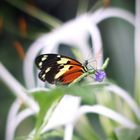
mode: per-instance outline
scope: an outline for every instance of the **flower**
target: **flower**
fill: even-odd
[[[106,78],[106,74],[105,71],[101,70],[96,70],[94,80],[100,82],[101,82]]]

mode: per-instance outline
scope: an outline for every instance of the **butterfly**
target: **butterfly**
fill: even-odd
[[[63,55],[55,54],[43,54],[36,57],[35,62],[36,66],[40,69],[40,71],[38,75],[41,80],[45,82],[46,81],[51,84],[55,84],[59,83],[63,85],[66,85],[71,83],[80,77],[81,75],[86,74],[87,77],[88,73],[91,74],[91,73],[95,75],[95,80],[98,81],[102,81],[105,77],[106,75],[104,71],[100,70],[99,70],[92,69],[92,71],[88,69],[87,64],[88,66],[88,61],[84,61],[86,62],[83,64],[78,61],[74,59]]]

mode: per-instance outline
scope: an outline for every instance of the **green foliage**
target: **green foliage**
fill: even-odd
[[[61,22],[57,19],[53,17],[46,13],[45,13],[37,8],[33,6],[32,6],[24,1],[24,0],[19,1],[17,0],[12,0],[14,1],[7,0],[8,3],[19,9],[32,16],[43,22],[47,27],[50,26],[54,28],[55,27],[60,26]]]
[[[116,130],[116,133],[118,140],[140,140],[140,126],[134,129],[122,128]]]
[[[35,100],[39,105],[40,106],[40,110],[37,116],[35,128],[35,137],[39,137],[40,133],[42,127],[47,124],[48,121],[50,116],[62,97],[66,94],[69,95],[78,96],[76,97],[81,97],[83,103],[90,104],[95,104],[95,93],[100,90],[108,84],[106,83],[102,84],[88,86],[90,85],[81,85],[83,86],[76,85],[68,87],[67,86],[57,87],[53,89],[48,91],[42,90],[33,92],[32,94]],[[47,113],[47,117],[48,116],[46,120],[44,120]],[[51,108],[51,113],[50,111]]]
[[[85,140],[90,140],[94,138],[94,140],[101,140],[100,137],[99,135],[98,137],[98,135],[93,128],[89,122],[86,117],[81,117],[81,118],[77,124],[76,125],[76,129],[79,135],[80,139]]]
[[[48,92],[47,93],[43,91],[38,91],[40,92],[35,92],[34,95],[35,100],[37,101],[40,107],[40,110],[37,117],[36,125],[35,129],[36,127],[36,134],[37,136],[39,132],[40,134],[40,130],[39,130],[44,121],[45,114],[48,112],[52,105],[62,97],[62,94],[58,94],[57,92],[53,92],[52,94]]]

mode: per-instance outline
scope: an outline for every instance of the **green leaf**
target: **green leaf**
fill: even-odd
[[[94,137],[94,140],[101,140],[97,133],[96,132],[91,125],[91,122],[90,124],[86,117],[81,117],[81,118],[80,122],[76,124],[76,129],[80,136],[82,140],[92,140]]]
[[[11,1],[9,0],[7,0],[5,1],[17,8],[21,10],[22,11],[23,11],[29,15],[30,15],[35,18],[41,21],[43,22],[41,23],[45,23],[48,27],[48,25],[54,28],[57,27],[59,27],[61,25],[61,21],[60,21],[54,17],[53,17],[45,12],[44,12],[40,9],[39,9],[36,7],[34,7],[25,2],[24,0],[20,1],[15,0]]]
[[[55,137],[60,138],[62,138],[64,134],[63,131],[64,130],[59,129],[58,130],[54,130],[50,131],[49,132],[42,135],[41,134],[41,139],[45,140],[50,139]]]
[[[98,90],[102,91],[103,87],[107,84],[103,84],[99,85],[99,84],[97,85],[79,85],[69,86],[71,87],[65,86],[57,87],[49,91],[45,90],[39,91],[35,91],[33,94],[33,96],[37,103],[39,104],[40,110],[37,117],[35,128],[36,128],[35,137],[38,137],[40,134],[41,129],[43,125],[46,125],[52,112],[55,108],[59,102],[60,100],[65,94],[70,95],[81,97],[82,101],[87,104],[94,104],[96,102],[95,99],[95,94]],[[44,120],[46,114],[46,112],[48,116],[47,120]],[[50,110],[51,108],[51,112],[47,112],[50,111]]]
[[[140,126],[138,127],[133,129],[125,128],[121,128],[116,130],[116,133],[118,140],[140,140]]]
[[[38,135],[40,131],[40,129],[44,122],[44,118],[46,114],[46,112],[47,114],[49,110],[52,106],[54,110],[55,106],[53,106],[57,103],[55,102],[58,102],[63,95],[64,94],[59,94],[59,90],[58,92],[55,90],[52,91],[37,91],[33,93],[35,94],[33,94],[35,99],[38,103],[40,107],[40,110],[38,114],[35,129],[36,127],[36,134],[34,135]],[[47,123],[46,121],[45,123]]]
[[[68,94],[81,97],[82,101],[83,102],[87,104],[95,104],[96,102],[95,97],[96,99],[95,94],[100,92],[101,93],[104,89],[104,87],[108,85],[107,83],[103,83],[101,84],[89,85],[85,84],[87,85],[83,85],[79,86],[78,84],[76,85],[71,86],[66,88],[65,90],[67,91],[67,95]]]

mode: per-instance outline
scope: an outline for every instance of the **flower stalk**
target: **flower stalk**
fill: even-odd
[[[13,93],[18,98],[25,104],[30,107],[33,111],[38,112],[39,109],[38,106],[33,99],[26,94],[27,92],[27,90],[14,78],[4,66],[0,63],[0,79],[10,88]]]

